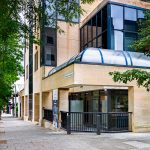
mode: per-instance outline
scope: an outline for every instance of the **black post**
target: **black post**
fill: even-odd
[[[68,135],[71,134],[70,125],[70,114],[67,114],[67,133]]]
[[[97,135],[100,135],[100,115],[97,115]]]

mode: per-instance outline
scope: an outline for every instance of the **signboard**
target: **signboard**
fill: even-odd
[[[52,105],[53,115],[53,126],[54,128],[58,128],[58,89],[54,90],[53,91],[52,99],[53,97],[52,101]]]

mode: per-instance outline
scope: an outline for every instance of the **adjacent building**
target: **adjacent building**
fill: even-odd
[[[105,131],[121,131],[146,132],[150,131],[150,93],[146,91],[143,87],[138,87],[135,81],[127,84],[119,83],[115,83],[109,73],[115,71],[124,71],[135,68],[150,71],[150,58],[141,53],[136,52],[129,47],[138,37],[138,21],[144,19],[144,11],[150,8],[150,3],[142,2],[138,0],[96,0],[93,4],[87,5],[80,4],[86,11],[85,15],[73,20],[75,24],[72,26],[65,22],[63,16],[57,16],[57,23],[64,33],[60,34],[52,27],[44,25],[40,33],[39,34],[43,43],[42,46],[28,43],[24,53],[25,59],[25,79],[24,90],[20,92],[21,104],[21,115],[24,120],[30,120],[46,127],[61,128],[59,127],[66,128],[66,117],[68,113],[71,117],[71,124],[72,128],[75,127],[74,131],[81,131],[84,126],[84,131],[93,131],[96,126],[97,114],[101,115],[101,128]]]

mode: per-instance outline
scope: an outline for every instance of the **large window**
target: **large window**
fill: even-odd
[[[138,30],[138,21],[144,18],[144,10],[139,8],[138,9],[136,8],[124,5],[119,5],[111,3],[112,4],[108,4],[105,6],[92,17],[80,30],[81,43],[80,47],[81,51],[85,49],[87,47],[91,47],[109,49],[120,50],[133,51],[133,49],[131,49],[130,45],[132,45],[134,41],[138,38],[137,34]]]
[[[144,18],[144,15],[143,10],[139,10],[137,9],[124,6],[117,5],[111,4],[111,49],[119,50],[123,50],[132,51],[134,50],[130,48],[130,46],[137,38],[138,24],[138,20]]]
[[[92,47],[107,48],[107,6],[106,6],[101,10],[94,16],[82,27],[80,31],[81,39],[81,51],[85,49],[87,47]]]

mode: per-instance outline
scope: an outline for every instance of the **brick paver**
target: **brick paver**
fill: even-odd
[[[108,134],[104,134],[104,133],[100,135],[99,136],[94,133],[73,133],[70,135],[66,135],[66,132],[57,132],[34,125],[30,122],[26,122],[18,119],[12,118],[3,118],[3,119],[0,123],[0,150],[139,150],[137,149],[142,150],[140,149],[146,150],[150,150],[150,133],[126,133]],[[138,144],[134,145],[139,142],[139,146],[138,148]],[[140,146],[140,142],[141,144],[143,146]]]

